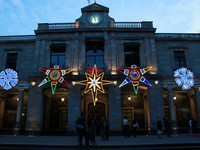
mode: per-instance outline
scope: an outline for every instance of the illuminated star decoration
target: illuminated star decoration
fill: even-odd
[[[55,65],[54,68],[49,68],[45,69],[39,68],[41,71],[47,75],[47,77],[40,83],[38,87],[39,87],[51,81],[51,87],[53,96],[54,95],[56,88],[58,82],[62,83],[62,84],[67,86],[70,87],[70,86],[65,80],[63,77],[66,73],[67,74],[73,70],[74,69],[61,69],[60,67],[60,70],[58,65]]]
[[[193,74],[190,70],[186,70],[188,69],[186,68],[182,67],[184,68],[180,68],[175,71],[174,72],[174,77],[176,77],[175,80],[178,85],[178,86],[182,86],[182,89],[185,90],[190,89],[194,84],[194,78],[193,80],[194,76]]]
[[[153,86],[143,77],[143,73],[144,74],[152,68],[152,66],[148,67],[144,68],[146,67],[138,67],[135,65],[131,65],[131,67],[119,68],[115,68],[122,73],[128,77],[121,83],[119,87],[121,87],[131,82],[132,82],[133,87],[135,92],[136,95],[138,91],[139,82],[145,83],[146,84],[150,86]]]
[[[12,69],[6,69],[6,70],[1,72],[0,75],[0,84],[3,88],[4,89],[8,90],[9,89],[10,89],[15,86],[18,82],[18,77],[17,72]]]
[[[91,91],[94,105],[96,105],[96,101],[98,100],[97,97],[97,92],[99,91],[103,93],[105,93],[103,86],[104,85],[111,84],[115,83],[113,81],[103,80],[104,72],[100,73],[102,74],[97,75],[97,71],[96,64],[95,64],[91,75],[86,72],[85,73],[86,79],[88,80],[86,80],[75,82],[75,84],[79,84],[86,85],[86,87],[84,91],[84,93],[86,93],[90,91]]]

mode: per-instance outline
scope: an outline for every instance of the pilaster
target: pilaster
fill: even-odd
[[[108,101],[109,115],[110,131],[114,133],[119,132],[123,131],[122,130],[122,126],[121,121],[122,120],[121,115],[121,89],[119,87],[119,83],[120,83],[119,81],[117,85],[110,85],[108,86],[109,90],[109,94],[108,96],[109,100]]]
[[[26,134],[32,134],[36,135],[41,134],[43,127],[43,116],[44,102],[44,98],[43,89],[41,87],[37,87],[41,81],[37,81],[35,86],[31,86],[29,90],[29,94],[28,101],[27,109],[26,126]]]

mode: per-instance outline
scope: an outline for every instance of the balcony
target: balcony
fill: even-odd
[[[106,27],[102,26],[100,27],[103,28],[130,28],[128,29],[133,28],[153,28],[153,25],[151,21],[135,22],[117,22],[112,21],[108,22],[108,23]],[[44,30],[61,29],[66,29],[83,28],[88,28],[86,27],[85,27],[83,23],[77,22],[73,23],[42,23],[38,24],[38,30]]]

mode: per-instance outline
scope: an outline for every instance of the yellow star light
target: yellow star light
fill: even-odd
[[[100,91],[101,93],[105,93],[103,86],[103,85],[110,84],[114,84],[114,81],[103,80],[104,72],[98,75],[97,74],[96,64],[95,64],[91,75],[86,72],[85,71],[86,80],[75,82],[75,84],[79,84],[86,85],[86,87],[84,91],[84,93],[86,93],[90,91],[91,91],[94,105],[95,105],[97,100],[98,100],[97,97],[97,92]]]

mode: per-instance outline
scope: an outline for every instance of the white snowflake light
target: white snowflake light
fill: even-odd
[[[174,75],[176,83],[179,85],[177,86],[182,86],[182,89],[185,90],[190,89],[194,84],[194,78],[193,80],[194,76],[193,73],[189,70],[186,69],[188,68],[181,68],[177,69],[175,72],[174,70]]]
[[[0,75],[0,84],[3,88],[4,89],[8,90],[9,89],[10,89],[15,86],[18,82],[18,77],[17,72],[12,69],[6,69],[6,70],[1,72]]]

